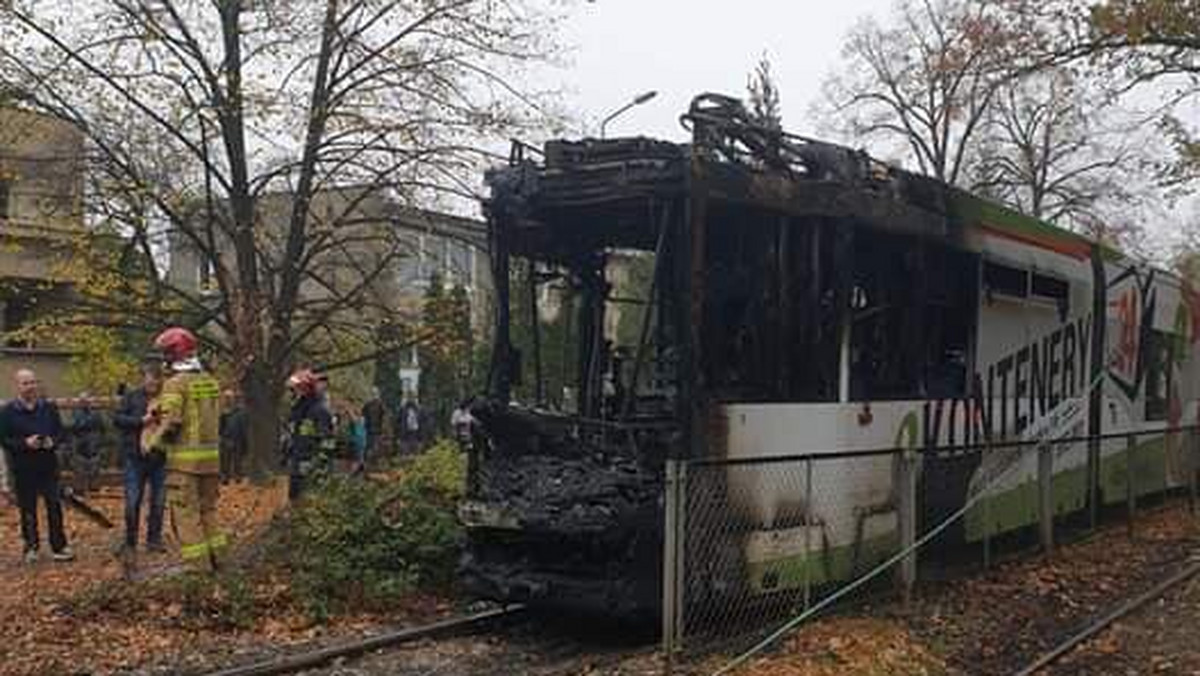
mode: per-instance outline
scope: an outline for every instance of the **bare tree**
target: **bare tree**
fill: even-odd
[[[251,421],[275,421],[285,374],[308,339],[343,322],[353,324],[356,312],[376,302],[372,297],[404,251],[404,243],[362,216],[371,200],[408,204],[474,196],[472,174],[487,154],[485,139],[510,135],[541,118],[542,108],[515,76],[521,63],[546,56],[555,19],[533,0],[96,0],[68,3],[28,0],[0,13],[0,86],[19,93],[27,106],[49,111],[76,124],[90,140],[94,216],[131,242],[128,252],[152,271],[143,281],[146,302],[132,303],[111,290],[97,302],[93,320],[157,325],[184,317],[205,330],[206,342],[226,355],[242,388]],[[175,284],[162,269],[162,243],[185,242],[211,273],[212,297],[202,299]],[[252,466],[259,474],[271,465],[276,441],[274,425],[262,424],[251,428]],[[335,255],[358,267],[348,281],[329,278],[344,266],[325,265]],[[331,190],[347,196],[332,208],[319,197]]]
[[[783,127],[782,114],[779,91],[771,71],[771,64],[765,52],[757,64],[754,71],[748,78],[747,87],[749,111],[753,117],[760,125],[773,130],[782,131]]]
[[[971,189],[1039,219],[1057,222],[1095,235],[1118,236],[1105,224],[1109,219],[1106,207],[1137,202],[1139,189],[1147,189],[1138,175],[1151,164],[1142,151],[1146,146],[1136,121],[1120,124],[1123,115],[1086,81],[1061,66],[1027,74],[1011,81],[998,93],[983,122],[977,147],[972,154]]]
[[[1158,101],[1162,131],[1177,151],[1175,161],[1160,168],[1159,179],[1175,188],[1183,188],[1200,176],[1200,130],[1187,115],[1180,115],[1179,103],[1193,105],[1200,93],[1200,20],[1195,3],[1188,0],[1106,0],[1100,3],[1081,0],[1005,0],[1006,9],[1017,21],[1042,25],[1046,39],[1036,48],[1023,55],[1024,67],[1032,69],[1064,64],[1089,68],[1115,97],[1136,89],[1149,87],[1150,96]]]
[[[971,143],[979,131],[994,97],[1013,73],[1010,66],[1012,56],[1030,37],[1007,26],[995,4],[978,0],[898,0],[892,20],[885,24],[867,18],[851,31],[844,47],[844,64],[826,83],[827,104],[820,113],[834,129],[860,141],[884,143],[887,153],[899,152],[913,161],[921,172],[950,183],[960,183]]]

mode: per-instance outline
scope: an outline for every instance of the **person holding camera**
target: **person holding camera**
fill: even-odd
[[[15,373],[16,397],[0,410],[0,429],[3,435],[0,442],[10,455],[20,517],[21,533],[25,546],[25,561],[31,564],[37,562],[39,546],[37,508],[38,496],[42,497],[46,507],[52,558],[56,561],[71,561],[74,557],[66,539],[59,490],[59,468],[55,450],[62,440],[64,431],[57,405],[40,397],[40,384],[35,373],[28,369],[20,369]]]

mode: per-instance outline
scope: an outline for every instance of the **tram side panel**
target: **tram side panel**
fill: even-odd
[[[1105,443],[1100,480],[1104,502],[1111,504],[1125,501],[1128,481],[1139,496],[1187,485],[1185,447],[1187,435],[1164,431],[1196,425],[1200,395],[1200,375],[1197,371],[1197,295],[1180,280],[1161,271],[1125,262],[1109,264],[1107,294],[1106,372],[1102,412],[1103,430],[1107,434],[1135,433],[1132,455],[1124,438]]]
[[[1126,390],[1119,385],[1120,350],[1129,348],[1128,329],[1113,309],[1121,288],[1111,288],[1102,376],[1093,378],[1090,352],[1093,323],[1090,285],[1072,283],[1069,312],[1041,303],[995,297],[981,301],[973,397],[946,400],[815,404],[729,404],[722,408],[728,458],[765,457],[893,447],[950,446],[992,439],[997,447],[989,453],[966,453],[947,458],[926,458],[921,469],[924,503],[923,528],[930,528],[970,504],[960,524],[947,533],[948,540],[971,541],[1030,526],[1037,522],[1037,454],[1028,446],[1003,448],[1004,442],[1068,439],[1086,437],[1090,388],[1102,387],[1103,433],[1154,430],[1197,422],[1197,368],[1194,294],[1176,293],[1161,279],[1153,312],[1145,311],[1145,324],[1171,341],[1169,381],[1159,385],[1167,398],[1167,420],[1146,420],[1146,379],[1154,358],[1148,338],[1135,355],[1143,371],[1138,387]],[[766,591],[848,578],[896,552],[898,546],[894,457],[878,457],[814,460],[811,488],[799,481],[800,468],[769,464],[732,466],[728,471],[729,507],[747,528],[740,545],[752,589]],[[1183,484],[1182,436],[1163,434],[1143,437],[1135,451],[1133,471],[1139,495]],[[1055,475],[1053,496],[1057,515],[1085,507],[1087,442],[1052,443]],[[1102,445],[1101,485],[1105,501],[1123,501],[1127,454],[1122,442]]]

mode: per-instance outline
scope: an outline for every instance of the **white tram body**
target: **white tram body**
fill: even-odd
[[[1016,225],[998,225],[982,220],[969,224],[965,244],[980,256],[983,269],[1002,270],[996,280],[1026,279],[1026,288],[989,288],[986,272],[981,277],[972,346],[976,382],[984,389],[979,398],[819,403],[724,403],[720,411],[725,420],[724,453],[731,459],[815,455],[894,448],[927,449],[972,445],[981,456],[961,505],[974,501],[963,516],[965,540],[975,541],[1036,524],[1038,459],[1035,447],[1005,442],[1053,443],[1055,515],[1085,509],[1089,393],[1096,388],[1101,399],[1099,492],[1105,504],[1125,502],[1129,454],[1123,434],[1135,432],[1133,491],[1137,497],[1186,485],[1185,433],[1167,432],[1200,423],[1200,361],[1197,356],[1200,321],[1200,296],[1177,276],[1107,251],[1104,262],[1105,310],[1102,367],[1094,376],[1091,356],[1095,286],[1086,243],[1070,232],[1007,214]],[[787,585],[844,579],[896,553],[899,545],[895,459],[886,455],[814,461],[811,475],[801,479],[774,466],[733,465],[728,474],[732,507],[762,526],[746,536],[741,549],[754,587],[765,592]],[[1039,296],[1030,286],[1047,278],[1058,297]],[[945,511],[922,522],[923,531],[950,514]],[[841,392],[845,396],[849,375],[843,362]],[[805,511],[798,526],[792,513],[799,504]],[[936,478],[926,476],[925,490],[936,490]],[[1037,236],[1026,235],[1019,228],[1034,228]],[[978,450],[987,438],[995,448]]]
[[[639,138],[548,142],[542,151],[515,144],[510,164],[489,174],[488,216],[497,309],[487,398],[472,409],[480,424],[472,455],[471,485],[462,512],[473,546],[465,569],[481,593],[511,600],[556,602],[626,612],[655,611],[661,595],[666,460],[709,464],[689,479],[690,497],[724,524],[710,523],[723,553],[711,586],[769,591],[849,577],[898,551],[897,455],[873,454],[805,461],[802,456],[901,448],[919,453],[919,525],[923,531],[964,511],[951,540],[973,542],[1035,524],[1037,454],[1005,443],[1053,444],[1054,508],[1064,514],[1085,506],[1093,479],[1104,502],[1124,500],[1128,476],[1138,494],[1168,490],[1186,482],[1183,435],[1166,431],[1196,424],[1200,398],[1197,352],[1200,298],[1183,280],[1129,259],[1107,246],[993,204],[938,181],[879,164],[864,153],[758,126],[735,99],[702,94],[684,117],[694,133],[690,145]],[[1140,432],[1132,455],[1122,439],[1077,440]],[[928,453],[986,444],[983,452]]]

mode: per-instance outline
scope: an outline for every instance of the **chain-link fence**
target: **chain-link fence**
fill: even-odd
[[[831,604],[876,590],[910,592],[918,581],[989,565],[998,553],[1017,551],[1033,542],[1047,549],[1088,531],[1105,519],[1125,517],[1132,528],[1139,505],[1177,493],[1188,495],[1194,508],[1200,437],[1195,426],[1043,441],[816,453],[791,456],[668,462],[667,475],[663,641],[670,661],[717,651],[735,655],[797,624]]]

